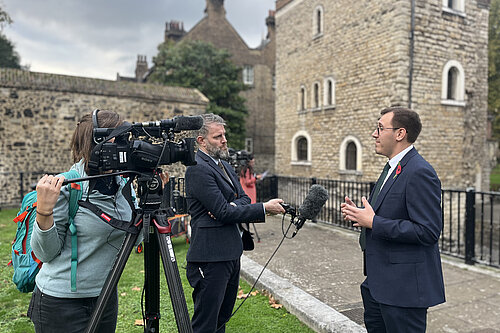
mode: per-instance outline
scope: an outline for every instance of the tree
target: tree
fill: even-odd
[[[13,45],[1,31],[0,33],[0,67],[9,68],[17,68],[17,69],[21,68],[20,64],[20,60],[19,56],[15,50]],[[2,30],[5,25],[12,23],[10,16],[0,7],[0,29]]]
[[[494,137],[500,140],[500,0],[492,0],[491,2],[489,18],[489,32],[488,55],[488,111],[494,116],[493,131]]]
[[[182,41],[178,43],[168,42],[160,44],[158,55],[153,58],[154,68],[147,82],[151,82],[185,87],[196,88],[210,100],[207,110],[223,117],[227,124],[227,137],[232,148],[240,149],[244,148],[245,128],[245,119],[247,112],[245,105],[245,99],[238,94],[246,88],[239,78],[240,70],[230,60],[230,54],[225,50],[215,48],[212,44],[199,41]]]

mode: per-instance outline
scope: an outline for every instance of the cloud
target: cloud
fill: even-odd
[[[164,39],[165,22],[172,20],[184,21],[184,29],[188,30],[204,17],[205,0],[150,0],[146,1],[128,0],[43,0],[3,0],[2,7],[7,11],[14,21],[12,25],[4,29],[4,33],[14,44],[23,65],[30,65],[33,71],[93,77],[115,80],[117,72],[124,76],[134,76],[135,62],[138,54],[147,55],[150,65],[152,57],[156,55],[158,46]],[[226,16],[250,47],[258,46],[262,36],[266,31],[265,20],[269,9],[274,8],[274,0],[255,0],[249,1],[225,0]]]

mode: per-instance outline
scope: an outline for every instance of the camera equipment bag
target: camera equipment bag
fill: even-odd
[[[33,291],[35,284],[35,278],[41,267],[42,263],[34,254],[31,248],[30,241],[36,217],[37,195],[36,191],[32,191],[24,196],[19,213],[13,221],[18,224],[15,238],[12,243],[12,259],[11,263],[14,268],[13,281],[16,285],[18,290],[22,292],[29,292]],[[82,196],[82,186],[81,182],[77,182],[68,184],[69,194],[69,230],[71,234],[71,245],[72,249],[71,264],[71,290],[76,292],[77,243],[77,232],[74,223],[74,219],[79,207],[78,202]],[[61,174],[67,179],[80,178],[80,174],[75,170],[71,170]]]

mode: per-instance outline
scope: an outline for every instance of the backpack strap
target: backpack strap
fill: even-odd
[[[69,192],[70,195],[69,200],[69,230],[71,234],[71,247],[72,251],[71,258],[71,291],[76,293],[76,278],[78,258],[77,237],[77,231],[76,227],[74,223],[74,218],[78,210],[79,206],[78,202],[82,197],[82,182],[77,182],[68,184]],[[75,170],[71,170],[62,174],[67,179],[80,178],[80,174]]]

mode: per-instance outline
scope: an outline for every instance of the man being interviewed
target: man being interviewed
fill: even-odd
[[[370,202],[362,197],[362,208],[357,208],[347,196],[341,207],[344,218],[353,222],[355,227],[362,227],[360,243],[364,255],[365,279],[361,286],[361,290],[365,311],[364,315],[365,325],[369,333],[425,332],[428,307],[445,302],[444,286],[438,242],[442,228],[441,205],[441,183],[435,171],[429,163],[421,157],[413,146],[422,128],[419,116],[416,112],[402,107],[393,107],[382,110],[380,119],[372,136],[375,140],[376,153],[387,157],[389,160],[370,196]]]
[[[191,216],[192,235],[187,256],[187,278],[193,289],[194,312],[192,323],[194,333],[207,332],[225,332],[225,323],[229,320],[235,302],[239,284],[240,258],[244,249],[249,250],[253,249],[253,241],[248,230],[241,229],[240,223],[264,222],[266,214],[278,214],[284,212],[281,199],[273,199],[265,203],[250,204],[250,199],[242,189],[238,177],[227,162],[221,160],[228,157],[228,149],[225,134],[225,122],[220,116],[212,114],[202,114],[204,124],[197,134],[196,140],[199,147],[196,157],[197,165],[187,167],[185,176],[188,211]]]

